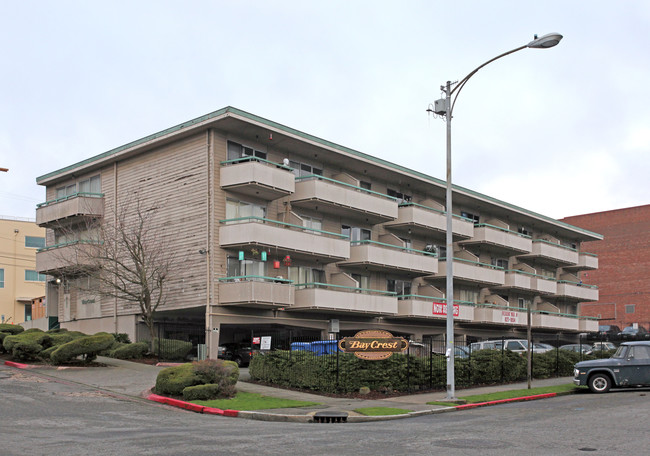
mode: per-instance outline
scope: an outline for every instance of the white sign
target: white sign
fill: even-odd
[[[502,311],[502,322],[507,323],[511,323],[518,324],[519,322],[519,313],[514,311]]]
[[[260,349],[263,350],[270,350],[271,348],[271,336],[265,336],[261,337],[261,345]]]

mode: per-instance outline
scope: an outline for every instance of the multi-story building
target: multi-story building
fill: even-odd
[[[621,329],[627,326],[641,326],[650,331],[650,205],[646,205],[568,217],[562,221],[576,224],[603,234],[605,240],[598,242],[585,242],[585,248],[598,255],[600,266],[598,270],[581,272],[581,278],[586,282],[597,284],[599,288],[599,299],[594,302],[584,303],[581,307],[581,314],[597,317],[602,325],[618,325]]]
[[[32,299],[45,296],[45,275],[36,272],[36,250],[45,246],[45,229],[37,226],[34,220],[23,218],[4,216],[0,216],[0,323],[12,323],[17,324],[31,320]]]
[[[184,321],[208,330],[208,350],[221,342],[250,339],[251,334],[281,331],[327,337],[328,328],[338,327],[341,335],[350,335],[361,329],[381,328],[417,340],[429,336],[443,336],[445,324],[445,269],[451,253],[445,251],[445,182],[435,178],[310,135],[242,111],[228,107],[117,148],[38,178],[37,183],[46,186],[46,201],[37,208],[37,223],[47,229],[47,247],[37,254],[38,271],[52,277],[48,285],[48,306],[56,306],[62,326],[85,331],[136,332],[139,311],[114,299],[75,295],[74,287],[68,287],[70,265],[60,261],[57,252],[70,248],[71,239],[58,230],[59,225],[84,226],[84,221],[112,218],[131,194],[157,203],[169,248],[181,262],[168,279],[166,303],[157,312],[156,321]],[[582,242],[600,240],[601,235],[558,221],[460,187],[454,187],[454,308],[457,334],[480,337],[525,334],[528,306],[532,309],[532,327],[536,333],[573,335],[598,328],[595,320],[578,316],[578,302],[598,300],[598,289],[578,279],[578,271],[597,268],[598,258],[582,250]]]

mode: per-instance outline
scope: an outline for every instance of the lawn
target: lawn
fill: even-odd
[[[399,415],[408,413],[413,411],[405,409],[384,407],[369,407],[365,408],[358,408],[353,411],[366,416],[378,416]]]
[[[236,410],[245,411],[271,409],[292,408],[322,405],[320,403],[294,400],[271,397],[255,393],[238,392],[234,398],[230,399],[222,399],[202,401],[194,401],[192,402],[204,406],[227,410]]]
[[[563,385],[559,385],[543,387],[537,387],[529,389],[509,390],[486,394],[465,396],[459,397],[459,403],[479,403],[499,400],[516,398],[543,394],[554,393],[562,394],[575,391],[578,389],[572,384],[565,384]],[[429,405],[450,405],[450,402],[428,402]]]

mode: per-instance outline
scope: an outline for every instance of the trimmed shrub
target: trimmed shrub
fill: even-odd
[[[19,332],[19,334],[6,336],[3,341],[3,346],[6,351],[11,354],[13,358],[21,361],[25,361],[34,359],[45,349],[52,345],[51,336],[40,330],[30,331]]]
[[[172,339],[162,339],[154,338],[153,349],[154,355],[158,356],[163,359],[170,360],[185,360],[188,355],[191,351],[193,347],[192,343],[190,342]]]
[[[148,352],[149,348],[149,344],[146,342],[139,342],[137,343],[120,344],[117,348],[112,349],[108,354],[109,357],[120,359],[130,359],[141,358]]]
[[[204,384],[184,388],[182,394],[185,401],[203,400],[208,400],[233,397],[236,393],[235,385],[225,384]]]
[[[176,396],[181,396],[184,389],[189,386],[193,386],[197,384],[192,365],[191,363],[186,363],[179,366],[174,366],[161,370],[157,376],[155,388],[156,394]]]
[[[83,356],[85,362],[89,362],[95,359],[97,354],[105,350],[113,344],[115,340],[111,334],[105,333],[98,333],[92,336],[81,337],[66,343],[60,346],[50,354],[51,361],[55,364],[62,364],[71,361],[79,356]]]
[[[116,341],[125,344],[131,344],[131,341],[128,334],[126,333],[113,333],[113,335]]]
[[[13,335],[18,334],[22,332],[24,332],[24,328],[22,326],[2,323],[1,325],[0,323],[0,332],[5,333],[7,333]]]

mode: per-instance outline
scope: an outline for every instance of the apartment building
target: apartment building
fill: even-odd
[[[38,227],[33,219],[5,216],[0,216],[0,323],[19,324],[32,319],[32,300],[45,295],[45,275],[36,272],[36,250],[45,246],[45,229]]]
[[[446,317],[445,270],[451,254],[445,250],[445,183],[433,177],[327,141],[232,107],[227,107],[37,178],[37,183],[46,187],[46,201],[36,209],[37,224],[47,229],[47,246],[37,254],[37,270],[49,276],[47,305],[56,309],[63,327],[85,331],[126,332],[134,336],[139,323],[138,310],[117,300],[82,293],[67,284],[76,279],[74,265],[61,260],[60,251],[85,238],[81,228],[78,238],[60,232],[59,226],[84,226],[84,220],[104,220],[115,217],[124,201],[134,194],[159,208],[158,228],[180,263],[168,278],[167,299],[155,316],[158,322],[183,322],[206,330],[208,351],[220,342],[250,340],[251,335],[282,331],[325,337],[335,327],[344,337],[362,329],[385,329],[416,340],[431,336],[443,337]],[[528,307],[532,308],[532,327],[538,333],[574,335],[597,329],[597,320],[578,316],[578,303],[598,300],[598,288],[579,280],[578,272],[598,268],[598,257],[582,250],[582,242],[601,240],[601,235],[516,207],[465,188],[454,187],[454,310],[457,334],[480,336],[525,334]]]
[[[629,326],[641,326],[650,332],[650,205],[632,207],[568,217],[562,220],[568,223],[574,223],[591,230],[596,230],[604,236],[604,240],[599,242],[585,242],[585,247],[598,256],[601,264],[598,270],[581,272],[581,279],[599,286],[599,300],[581,305],[581,314],[598,318],[601,325],[616,325],[622,328]]]

